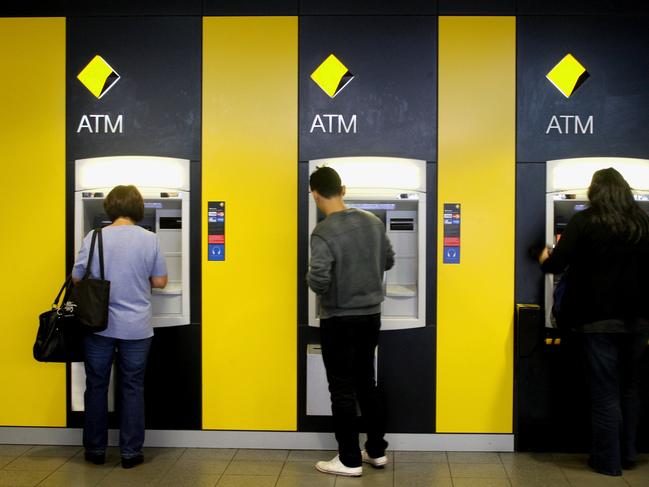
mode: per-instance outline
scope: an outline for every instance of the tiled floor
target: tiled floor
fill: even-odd
[[[96,466],[85,462],[81,447],[0,445],[0,487],[42,486],[47,487],[130,487],[151,486],[184,487],[348,487],[361,486],[384,487],[415,487],[424,486],[447,487],[550,487],[649,486],[649,457],[643,457],[636,469],[625,472],[623,477],[607,477],[589,471],[585,465],[586,456],[568,454],[492,453],[438,452],[389,452],[390,463],[383,469],[374,469],[365,465],[362,478],[335,477],[317,472],[313,465],[316,460],[332,458],[334,451],[205,449],[189,448],[145,448],[145,464],[125,471],[119,464],[119,453],[114,449],[110,449],[106,465]]]

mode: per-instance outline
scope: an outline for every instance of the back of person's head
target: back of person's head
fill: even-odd
[[[342,195],[342,185],[340,177],[336,171],[332,168],[324,166],[319,167],[311,174],[309,182],[311,191],[315,191],[325,198],[329,198]]]
[[[129,218],[135,222],[142,220],[144,213],[144,204],[142,196],[138,189],[132,185],[118,185],[111,190],[104,201],[104,208],[109,218],[113,222],[120,217],[124,217]]]
[[[618,171],[612,168],[595,171],[588,192],[588,198],[598,220],[609,228],[612,233],[627,240],[636,241],[649,237],[649,217],[640,207],[635,200],[631,189],[628,183]]]

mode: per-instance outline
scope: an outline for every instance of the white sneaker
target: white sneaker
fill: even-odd
[[[366,451],[362,449],[361,454],[363,463],[367,463],[376,468],[383,468],[388,462],[387,456],[383,456],[375,458],[370,457]]]
[[[321,472],[331,474],[344,476],[357,477],[362,475],[362,466],[356,467],[348,467],[343,464],[340,460],[337,454],[332,460],[328,461],[318,461],[315,466],[316,469]]]

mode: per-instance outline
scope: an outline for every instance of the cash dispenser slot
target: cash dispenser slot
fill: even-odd
[[[389,231],[414,231],[415,225],[414,218],[390,218]]]

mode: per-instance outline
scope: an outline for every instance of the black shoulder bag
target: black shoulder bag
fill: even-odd
[[[39,326],[36,339],[33,348],[33,356],[37,361],[46,362],[80,362],[84,360],[83,332],[79,330],[77,319],[73,313],[72,307],[67,305],[67,301],[71,286],[71,277],[68,277],[55,298],[52,308],[39,316]],[[59,306],[59,298],[63,295],[63,304]]]
[[[93,234],[85,273],[81,280],[72,287],[68,303],[74,308],[74,313],[78,320],[80,327],[86,331],[93,333],[105,330],[108,324],[110,281],[105,280],[104,269],[103,246],[102,233],[101,229],[96,229]],[[90,274],[93,255],[96,240],[98,240],[100,279],[91,279]]]

